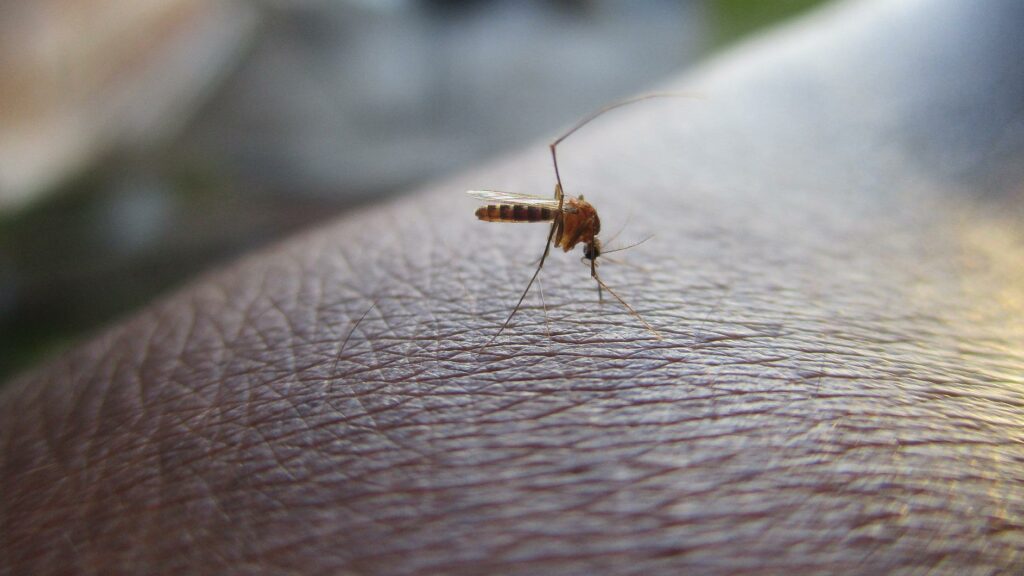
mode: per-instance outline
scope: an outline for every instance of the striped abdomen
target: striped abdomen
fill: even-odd
[[[476,212],[478,219],[491,222],[537,222],[550,221],[555,218],[556,210],[551,208],[520,204],[496,204],[479,207]]]

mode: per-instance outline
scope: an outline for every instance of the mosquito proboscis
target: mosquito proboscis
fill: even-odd
[[[551,221],[551,225],[545,247],[536,269],[516,304],[496,334],[481,348],[485,348],[502,334],[518,311],[534,283],[537,279],[553,244],[568,252],[578,244],[583,244],[584,259],[590,261],[591,276],[597,282],[600,299],[602,290],[608,291],[629,313],[635,317],[658,339],[662,339],[662,335],[631,306],[602,280],[598,274],[597,259],[601,254],[624,250],[633,246],[603,252],[599,236],[601,223],[597,211],[582,195],[575,197],[565,195],[560,174],[557,155],[557,146],[589,123],[611,110],[642,101],[655,98],[695,98],[699,96],[677,93],[652,93],[612,103],[583,118],[549,145],[556,181],[553,198],[518,193],[487,190],[469,190],[468,194],[489,203],[477,209],[476,216],[481,220],[492,222],[526,223]]]

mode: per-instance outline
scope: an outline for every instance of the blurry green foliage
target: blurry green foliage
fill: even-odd
[[[797,15],[813,7],[823,4],[825,0],[713,0],[710,4],[713,30],[712,39],[712,48],[717,49],[734,42],[759,29]]]

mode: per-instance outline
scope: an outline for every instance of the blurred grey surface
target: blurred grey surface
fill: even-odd
[[[114,15],[123,1],[46,0],[26,18],[24,5],[0,2],[0,12],[40,26],[57,17],[57,29],[86,35],[92,61],[118,60],[116,90],[105,90],[104,76],[83,79],[85,112],[61,94],[63,68],[59,56],[44,87],[57,94],[55,110],[71,109],[95,122],[72,121],[72,153],[51,161],[36,179],[23,179],[16,204],[0,215],[0,379],[63,346],[71,339],[133,309],[219,261],[372,200],[403,191],[413,185],[553,135],[571,121],[609,101],[657,87],[659,79],[689,65],[730,40],[816,4],[816,0],[789,0],[770,7],[746,0],[621,2],[606,0],[544,2],[323,0],[204,3],[188,0],[146,0],[149,18],[126,19],[121,29],[68,22],[67,6],[77,7],[80,16],[101,6]],[[9,115],[0,135],[16,145],[28,141],[34,105]],[[0,85],[0,99],[25,102],[31,96],[12,84]],[[6,34],[8,45],[33,36]],[[10,60],[5,66],[25,72]]]
[[[586,2],[308,2],[268,9],[266,24],[252,55],[180,143],[183,152],[216,158],[249,185],[270,192],[320,197],[331,201],[364,199],[393,191],[553,132],[568,120],[610,100],[640,90],[697,58],[705,41],[705,9],[699,2]]]

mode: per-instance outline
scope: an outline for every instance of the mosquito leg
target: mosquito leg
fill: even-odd
[[[556,196],[559,201],[559,214],[563,205],[563,189],[557,157],[557,149],[558,145],[595,119],[612,110],[638,102],[656,98],[694,98],[699,96],[682,93],[651,93],[616,102],[601,108],[580,120],[552,142],[549,146],[556,178]],[[598,283],[599,301],[603,302],[603,295],[602,288],[608,288],[599,278],[596,271],[596,262],[592,260],[592,275]],[[615,296],[631,310],[622,299]],[[655,331],[648,325],[649,329],[657,335]]]
[[[480,348],[481,351],[495,341],[507,327],[517,312],[533,284],[537,279],[539,274],[550,251],[551,244],[557,230],[560,229],[562,209],[564,205],[564,196],[560,182],[557,182],[555,190],[555,195],[558,202],[558,207],[556,213],[556,217],[551,226],[544,250],[534,273],[522,294],[517,303],[497,333]],[[556,180],[557,178],[557,160],[555,160]],[[552,151],[554,156],[554,147]]]
[[[556,219],[551,228],[549,234],[544,250],[539,263],[533,275],[515,306],[497,333],[486,342],[480,349],[481,351],[495,341],[508,326],[514,316],[518,311],[521,305],[533,284],[537,279],[540,272],[549,253],[552,239],[554,235],[558,220]]]
[[[342,342],[340,349],[336,355],[333,368],[331,373],[335,375],[342,356],[351,338],[360,325],[367,316],[377,305],[381,297],[377,297],[371,304],[361,315],[350,329]]]
[[[677,92],[655,92],[637,96],[614,102],[601,108],[580,120],[552,143],[552,147],[554,147],[580,129],[595,119],[612,110],[638,102],[650,99],[661,98],[674,98],[703,99],[702,95],[693,93]]]
[[[701,95],[678,92],[661,92],[642,95],[612,103],[601,108],[585,117],[556,139],[549,145],[551,152],[558,188],[558,194],[560,195],[562,187],[557,159],[557,146],[577,131],[604,114],[612,110],[638,102],[656,98],[701,98]]]
[[[557,147],[559,143],[571,133],[571,132],[560,137],[550,144],[549,148],[551,152],[554,170],[556,178],[556,190],[555,188],[556,197],[559,203],[559,212],[561,212],[564,196],[564,191],[560,177],[560,173],[557,160]]]
[[[593,276],[600,287],[605,289],[616,299],[634,316],[659,340],[663,340],[662,335],[656,330],[634,309],[626,302],[613,290],[604,283],[599,277],[595,268]]]
[[[543,288],[542,281],[538,278],[537,282],[544,316],[546,332],[548,337],[549,345],[552,338],[551,334],[550,323],[547,310],[545,301]]]

